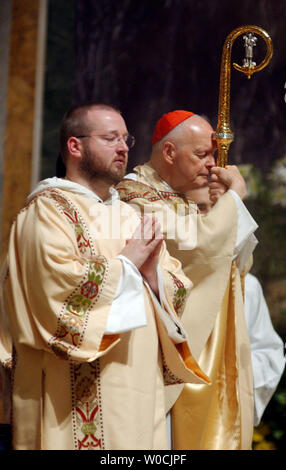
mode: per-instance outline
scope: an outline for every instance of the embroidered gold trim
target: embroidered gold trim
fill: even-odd
[[[94,247],[86,225],[79,212],[72,202],[62,195],[59,190],[50,189],[40,195],[52,198],[56,203],[60,211],[64,214],[67,221],[73,226],[80,253],[97,258],[87,262],[87,270],[82,282],[69,297],[66,301],[59,316],[57,332],[50,342],[50,346],[57,356],[63,359],[69,359],[71,349],[80,347],[87,325],[89,311],[100,294],[108,269],[107,260],[102,256],[96,256]],[[98,450],[104,448],[103,427],[101,405],[100,364],[97,360],[89,363],[70,363],[70,373],[72,392],[72,422],[74,445],[77,450]],[[68,347],[62,343],[62,338],[71,343]]]

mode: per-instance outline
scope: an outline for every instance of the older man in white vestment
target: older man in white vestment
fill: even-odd
[[[215,167],[215,157],[216,145],[213,128],[206,120],[190,111],[176,110],[162,116],[156,124],[152,139],[152,153],[147,162],[134,168],[117,186],[122,201],[136,205],[146,214],[150,212],[161,213],[162,227],[169,253],[181,262],[185,273],[194,284],[181,319],[191,341],[193,353],[211,380],[211,386],[186,384],[176,396],[174,388],[166,387],[166,397],[172,416],[172,437],[174,449],[207,450],[241,450],[251,448],[253,425],[253,400],[252,373],[250,359],[250,348],[243,311],[241,277],[248,268],[252,252],[257,242],[253,233],[258,226],[242,202],[246,194],[246,185],[237,168],[233,166],[226,169]],[[197,214],[197,208],[185,195],[186,189],[207,185],[210,178],[211,198],[218,201],[214,209],[204,218]],[[168,223],[181,208],[185,208],[185,224],[194,226],[190,237],[183,237],[178,232],[172,237],[168,236]]]
[[[66,178],[52,178],[42,181],[28,198],[26,206],[19,213],[12,227],[6,267],[3,271],[3,297],[0,352],[2,362],[11,376],[13,449],[167,449],[168,445],[165,414],[164,386],[184,382],[209,383],[209,379],[198,366],[189,349],[186,333],[178,322],[191,284],[183,274],[180,263],[168,255],[158,222],[149,217],[140,219],[133,209],[119,200],[116,190],[111,187],[124,176],[129,149],[134,140],[128,133],[125,122],[119,111],[109,106],[94,103],[73,108],[64,117],[61,130],[61,151],[67,169]]]

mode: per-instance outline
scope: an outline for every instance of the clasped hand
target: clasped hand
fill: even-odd
[[[126,245],[121,252],[121,254],[128,258],[135,265],[146,280],[155,294],[158,295],[157,267],[162,243],[164,239],[159,222],[155,217],[144,216],[130,239],[126,241]]]

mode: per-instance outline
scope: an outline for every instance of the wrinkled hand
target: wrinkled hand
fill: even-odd
[[[219,184],[226,187],[226,189],[231,189],[235,191],[239,195],[241,199],[245,198],[247,194],[246,184],[244,179],[240,173],[238,168],[234,165],[229,165],[225,168],[219,167],[212,167],[211,170],[210,186],[215,184]],[[213,187],[214,192],[216,187]]]
[[[122,251],[121,254],[128,258],[137,267],[156,295],[158,294],[157,267],[162,243],[164,238],[159,224],[156,218],[144,216],[136,229],[131,239],[127,240],[126,245]]]
[[[227,191],[228,187],[220,182],[216,181],[212,181],[212,176],[211,176],[209,184],[209,198],[211,202],[215,204],[222,195]]]

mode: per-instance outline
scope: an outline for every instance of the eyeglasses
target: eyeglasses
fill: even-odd
[[[121,136],[107,135],[108,136],[84,135],[76,136],[76,138],[99,138],[104,141],[105,144],[111,147],[115,146],[121,141],[119,140],[123,140],[124,142],[128,147],[130,150],[135,144],[135,137],[129,134],[125,136]]]

